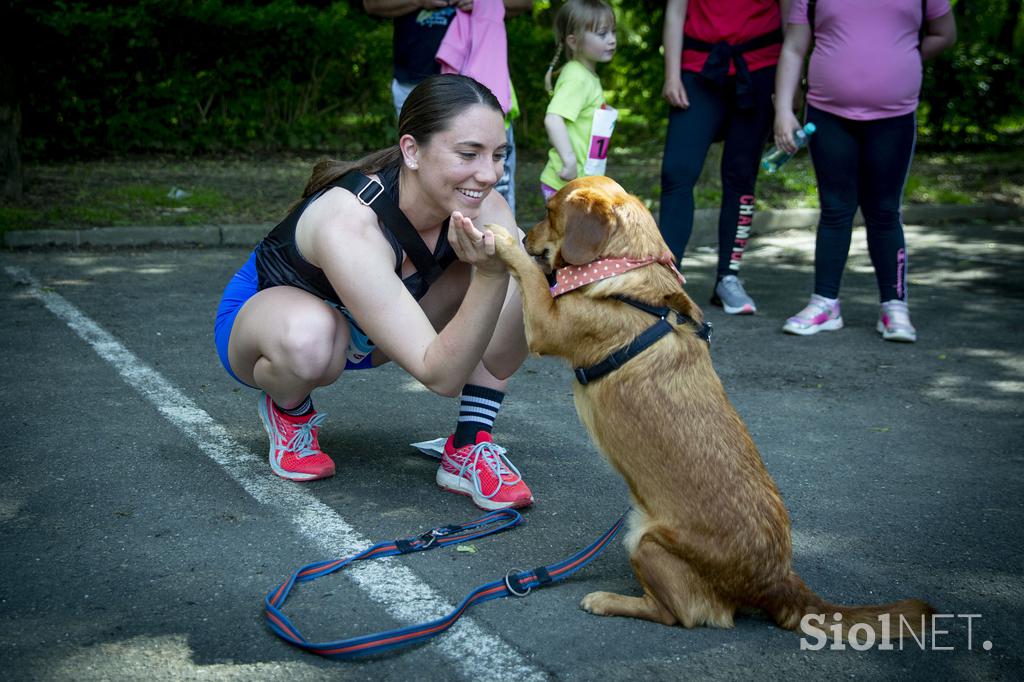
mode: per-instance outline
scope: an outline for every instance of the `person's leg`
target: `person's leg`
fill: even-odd
[[[681,264],[692,231],[694,214],[693,189],[700,176],[708,150],[718,130],[723,112],[722,96],[718,90],[695,74],[683,73],[683,82],[690,104],[688,109],[670,108],[669,118],[661,172],[661,197],[659,228],[669,248]]]
[[[334,383],[343,371],[349,336],[348,324],[341,315],[318,298],[298,289],[282,286],[263,290],[255,294],[242,306],[231,328],[228,355],[231,370],[243,383],[263,389],[259,405],[259,414],[270,441],[269,462],[274,473],[289,480],[304,481],[332,476],[335,470],[333,461],[320,449],[317,431],[325,416],[318,415],[312,405],[311,392],[314,388]]]
[[[522,318],[522,303],[515,280],[510,285],[495,332],[480,364],[474,369],[460,396],[459,416],[455,429],[446,441],[441,463],[435,477],[439,486],[450,491],[470,496],[476,505],[484,509],[528,506],[533,500],[532,493],[507,455],[506,450],[493,442],[491,432],[507,390],[509,376],[517,370],[528,354]],[[458,309],[469,283],[469,268],[459,262],[450,267],[420,302],[436,330],[443,328]]]
[[[340,313],[315,296],[296,288],[281,286],[263,290],[247,301],[235,320],[229,345],[229,357],[232,369],[242,381],[262,389],[280,406],[287,409],[301,403],[314,388],[331,384],[338,379],[343,369],[349,337],[348,325]]]
[[[809,139],[809,147],[816,175],[821,210],[816,239],[814,289],[809,303],[800,312],[789,318],[782,328],[785,332],[804,336],[843,328],[843,323],[838,298],[841,280],[848,254],[851,239],[853,218],[858,204],[858,184],[859,146],[856,121],[851,121],[808,106],[808,121],[816,124],[817,130]]]
[[[738,277],[741,263],[751,232],[755,206],[755,186],[761,158],[774,116],[773,95],[775,66],[751,72],[753,106],[746,109],[737,108],[733,79],[729,79],[726,89],[729,93],[725,118],[725,136],[721,164],[722,199],[718,223],[718,237],[719,247],[715,286],[712,304],[721,305],[728,314],[751,314],[756,312],[756,304],[747,293]]]
[[[507,150],[503,169],[503,173],[496,186],[496,190],[505,198],[514,216],[516,211],[515,206],[515,182],[516,156],[514,134],[512,125],[507,125],[506,132]]]
[[[772,97],[775,67],[768,67],[751,73],[754,103],[753,108],[741,110],[735,108],[735,97],[731,98],[721,164],[722,200],[718,229],[719,237],[719,257],[716,275],[719,279],[730,274],[737,275],[751,230],[755,204],[754,194],[761,156],[773,122],[774,112]]]
[[[393,78],[391,88],[393,103],[396,113],[396,119],[400,118],[401,110],[405,101],[413,88],[415,87],[416,83],[402,83]]]
[[[842,276],[850,247],[853,221],[860,198],[858,185],[860,136],[857,123],[808,106],[808,121],[815,123],[816,131],[809,139],[809,148],[815,171],[819,192],[820,216],[816,239],[814,293],[829,299],[838,298]]]
[[[916,123],[914,113],[901,116],[865,122],[865,133],[861,151],[861,207],[865,219],[869,252],[875,270],[881,306],[877,329],[887,341],[916,342],[916,331],[910,321],[907,305],[908,294],[907,277],[907,254],[901,214],[901,205],[916,140]]]
[[[913,113],[902,116],[866,122],[864,138],[861,150],[860,184],[861,188],[861,208],[865,219],[869,251],[876,273],[881,301],[897,300],[906,301],[907,295],[905,242],[901,215],[901,204],[915,144],[916,126]]]

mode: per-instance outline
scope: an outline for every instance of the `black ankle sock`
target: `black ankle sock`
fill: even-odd
[[[457,427],[453,437],[453,443],[456,448],[475,443],[477,432],[484,431],[490,434],[494,422],[505,394],[500,391],[479,386],[466,384],[462,392],[460,402],[460,412]]]
[[[304,416],[314,411],[313,403],[311,399],[311,395],[308,395],[301,403],[294,407],[289,409],[283,408],[275,402],[275,407],[282,413],[297,417]]]

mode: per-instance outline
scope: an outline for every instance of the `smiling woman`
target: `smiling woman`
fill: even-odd
[[[458,427],[448,439],[436,479],[440,487],[469,496],[483,509],[527,506],[533,494],[490,434],[509,377],[526,356],[519,295],[502,261],[495,256],[494,234],[476,227],[491,222],[514,227],[514,217],[502,196],[493,190],[502,172],[506,144],[501,107],[489,90],[470,78],[446,74],[426,79],[412,91],[400,115],[398,144],[351,163],[324,161],[317,164],[302,197],[288,216],[264,238],[226,288],[216,320],[216,345],[225,368],[236,380],[260,390],[259,414],[270,440],[269,464],[276,475],[300,482],[334,474],[334,461],[319,448],[318,429],[324,418],[314,411],[310,394],[314,388],[335,383],[345,370],[368,369],[392,359],[434,393],[462,397]]]

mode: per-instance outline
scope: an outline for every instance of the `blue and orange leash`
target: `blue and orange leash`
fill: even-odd
[[[418,535],[402,539],[381,542],[347,558],[317,562],[302,567],[265,598],[265,617],[271,630],[290,644],[319,655],[337,659],[347,659],[376,654],[427,640],[449,629],[469,607],[482,602],[510,596],[525,597],[534,589],[565,580],[594,560],[617,534],[625,521],[628,510],[601,536],[590,545],[561,562],[527,571],[510,570],[501,578],[480,586],[468,594],[457,607],[446,616],[432,621],[367,635],[326,642],[312,642],[305,638],[281,610],[293,587],[298,583],[308,582],[335,572],[354,562],[422,551],[462,543],[513,528],[523,522],[522,516],[512,508],[492,512],[468,523],[439,527]]]

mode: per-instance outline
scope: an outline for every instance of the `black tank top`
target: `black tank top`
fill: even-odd
[[[336,184],[332,183],[309,197],[300,204],[260,242],[255,251],[259,290],[282,285],[292,286],[306,291],[335,305],[344,306],[322,270],[308,262],[299,252],[295,240],[296,226],[301,215],[310,204]],[[398,203],[398,180],[400,165],[396,163],[383,168],[378,175],[385,192],[397,207]],[[447,238],[449,221],[445,219],[433,255],[439,263],[449,262],[455,256]],[[417,301],[427,293],[428,286],[418,271],[401,280]],[[394,251],[396,260],[395,272],[400,278],[403,254],[399,241],[387,225],[380,224],[382,232]]]

